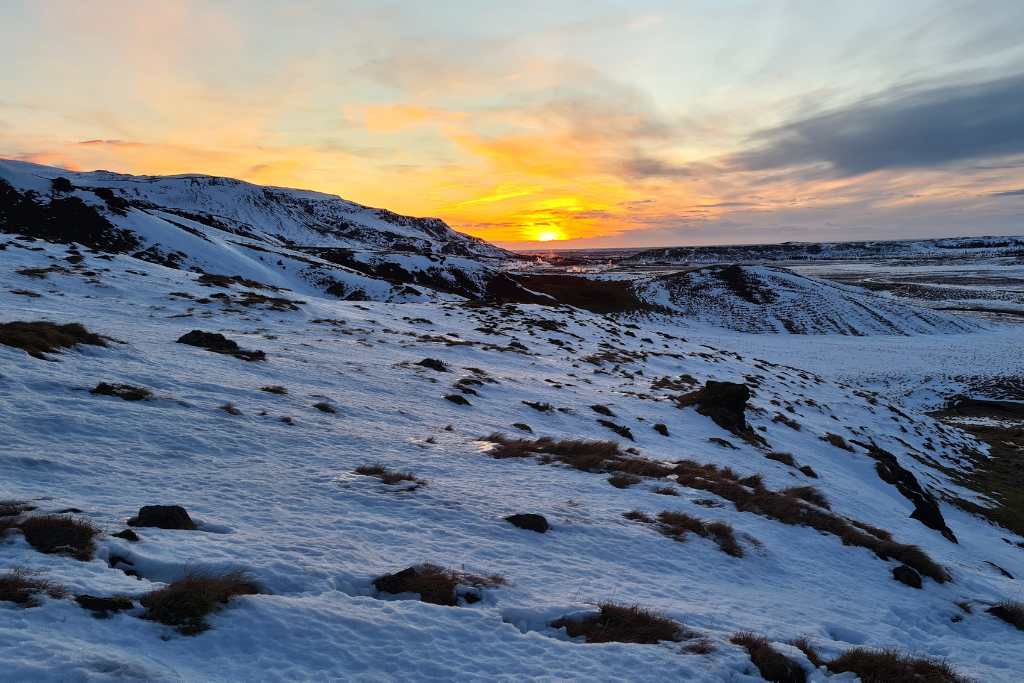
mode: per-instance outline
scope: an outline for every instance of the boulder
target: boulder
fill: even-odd
[[[550,527],[549,523],[543,515],[532,513],[523,513],[521,514],[515,514],[505,517],[506,521],[519,528],[541,533],[545,533]]]
[[[165,529],[193,530],[197,528],[185,508],[177,505],[148,505],[141,508],[136,516],[128,520],[129,526],[144,527],[153,527]]]
[[[709,417],[719,426],[736,435],[743,435],[749,430],[745,418],[745,408],[750,396],[749,387],[745,384],[708,380],[701,391],[697,403],[698,412]]]

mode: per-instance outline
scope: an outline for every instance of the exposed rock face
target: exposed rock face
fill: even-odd
[[[266,354],[262,351],[241,349],[237,343],[218,333],[214,333],[197,330],[193,330],[178,338],[177,343],[200,347],[215,353],[230,355],[249,361],[264,360]]]
[[[519,528],[534,531],[540,533],[545,533],[550,527],[548,522],[543,515],[532,513],[525,513],[521,514],[516,514],[505,517],[506,521]]]
[[[899,582],[913,588],[922,589],[922,579],[919,573],[912,568],[906,565],[901,565],[892,569],[892,574],[894,579]]]
[[[197,527],[183,506],[173,505],[150,505],[141,507],[136,516],[128,520],[129,525],[139,527],[154,527],[164,529],[195,530]]]
[[[737,435],[741,435],[747,432],[748,428],[745,418],[745,408],[750,396],[750,390],[746,384],[714,381],[709,379],[702,390],[697,402],[697,411],[709,417],[721,427]]]

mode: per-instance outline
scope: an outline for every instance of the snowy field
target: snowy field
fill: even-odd
[[[100,620],[69,599],[44,598],[34,609],[0,603],[0,648],[5,680],[160,681],[536,679],[760,681],[747,653],[729,640],[740,630],[762,633],[815,681],[855,679],[814,665],[787,641],[804,635],[826,660],[856,646],[887,647],[939,659],[978,681],[1021,681],[1024,634],[984,611],[999,600],[1024,600],[1021,586],[992,567],[1024,577],[1024,540],[944,502],[940,509],[958,544],[909,517],[914,505],[878,476],[864,448],[843,449],[822,439],[829,434],[884,447],[929,490],[978,501],[978,496],[952,482],[973,439],[903,406],[918,407],[915,380],[939,393],[965,370],[1021,374],[1021,327],[994,327],[970,334],[893,337],[750,335],[660,321],[616,320],[567,308],[337,301],[309,291],[274,294],[295,301],[295,311],[237,303],[248,287],[204,287],[193,274],[121,256],[89,255],[69,266],[65,246],[0,238],[0,310],[3,320],[77,322],[120,343],[69,350],[44,361],[0,345],[0,499],[26,501],[43,513],[75,508],[103,530],[91,561],[35,551],[16,530],[0,542],[0,564],[39,570],[73,594],[142,596],[191,570],[244,569],[262,586],[261,594],[239,597],[210,618],[210,630],[192,637],[140,617],[140,607]],[[894,562],[815,530],[743,511],[714,494],[658,478],[616,489],[604,475],[525,458],[495,459],[483,437],[494,432],[523,437],[613,439],[656,461],[694,460],[762,476],[768,490],[812,484],[826,496],[835,514],[891,532],[896,541],[918,545],[953,578],[914,589],[892,580]],[[683,642],[587,644],[550,624],[562,616],[586,616],[605,600],[651,607],[680,622],[692,633]],[[481,603],[447,607],[375,591],[373,578],[422,562],[505,578],[506,585],[483,590]],[[711,380],[748,382],[756,388],[746,416],[768,446],[745,442],[674,399],[690,381]],[[725,554],[710,540],[691,534],[682,543],[622,514],[679,511],[734,527],[743,557]],[[141,505],[181,504],[200,526],[194,531],[141,528],[137,544],[114,536]],[[245,348],[265,351],[267,360],[255,363],[174,342],[192,329],[221,332]],[[376,461],[426,481],[413,491],[352,472]],[[149,388],[154,397],[137,403],[88,393],[101,381]],[[553,527],[543,535],[513,527],[502,518],[513,513],[541,513]],[[612,425],[630,430],[632,441],[599,423],[593,405],[607,406]],[[788,453],[817,478],[765,456],[768,450]],[[16,271],[54,265],[65,269],[33,276]],[[442,371],[418,365],[425,357],[442,361]],[[271,384],[285,386],[287,395],[260,391]]]

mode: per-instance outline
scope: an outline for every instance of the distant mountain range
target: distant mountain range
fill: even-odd
[[[788,261],[920,258],[953,258],[965,256],[1024,256],[1024,236],[985,236],[911,240],[842,242],[791,242],[779,244],[710,246],[704,247],[674,247],[650,249],[623,258],[620,262],[625,265],[685,264]]]

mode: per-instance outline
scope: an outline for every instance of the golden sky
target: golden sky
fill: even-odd
[[[981,12],[950,3],[910,0],[906,3],[633,2],[618,1],[389,3],[369,2],[183,2],[13,2],[0,7],[0,156],[82,169],[156,174],[198,172],[316,190],[408,214],[439,216],[456,228],[511,247],[606,247],[1024,232],[1020,222],[1024,181],[1024,135],[1010,125],[1023,106],[1024,43],[1008,27],[1023,25],[1022,4],[991,0]]]

